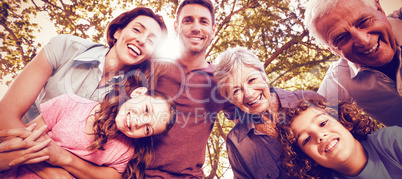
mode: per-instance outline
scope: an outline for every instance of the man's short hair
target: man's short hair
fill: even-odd
[[[312,36],[320,43],[327,45],[327,44],[320,34],[318,32],[316,27],[315,26],[316,20],[332,12],[332,10],[343,0],[311,0],[305,4],[306,9],[305,14],[304,24],[307,29],[309,30],[310,36]],[[349,1],[360,1],[367,6],[372,8],[377,9],[376,7],[375,0],[346,0]],[[355,7],[358,8],[360,7]]]
[[[182,1],[178,8],[176,12],[176,20],[178,20],[180,13],[182,9],[185,5],[193,4],[197,4],[206,7],[210,12],[212,20],[212,23],[214,26],[215,22],[215,16],[213,3],[209,0],[186,0]]]

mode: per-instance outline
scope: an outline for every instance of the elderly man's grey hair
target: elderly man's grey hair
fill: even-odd
[[[217,64],[216,69],[215,67],[214,77],[217,83],[218,89],[221,95],[222,96],[230,100],[226,88],[230,78],[233,78],[232,74],[234,70],[239,71],[243,67],[248,67],[253,68],[261,73],[264,80],[268,83],[268,79],[265,73],[265,69],[262,63],[255,54],[246,48],[242,47],[236,47],[234,48],[230,48],[225,51],[218,56],[216,60]]]
[[[306,9],[305,14],[305,18],[304,23],[305,27],[309,30],[310,36],[313,36],[318,42],[328,46],[328,45],[325,40],[318,32],[316,27],[315,27],[317,19],[318,19],[332,12],[332,10],[339,4],[337,3],[342,3],[343,0],[309,0],[305,5]],[[372,8],[377,9],[376,4],[376,0],[345,0],[348,1],[360,1],[367,6]]]

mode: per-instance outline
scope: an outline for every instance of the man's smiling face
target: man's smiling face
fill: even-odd
[[[215,34],[216,27],[213,23],[212,18],[210,11],[206,7],[196,4],[189,4],[184,6],[181,11],[175,24],[175,29],[180,39],[184,46],[185,52],[190,52],[191,54],[195,54],[205,52]]]
[[[376,9],[365,5],[361,2],[357,0],[343,0],[330,12],[326,15],[316,20],[315,23],[318,32],[332,51],[354,63],[359,64],[364,66],[379,67],[389,63],[394,57],[396,50],[396,44],[394,35],[391,26],[378,3]]]

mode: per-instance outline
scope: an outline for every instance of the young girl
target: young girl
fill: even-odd
[[[338,109],[329,107],[321,100],[310,100],[302,102],[297,108],[287,111],[286,120],[278,125],[283,150],[282,159],[288,175],[299,178],[389,178],[397,178],[402,176],[402,128],[396,126],[383,128],[378,130],[377,124],[367,116],[353,103],[342,102],[338,105]]]
[[[174,103],[168,97],[156,91],[149,91],[144,87],[139,87],[128,90],[119,89],[107,95],[105,101],[100,103],[74,95],[62,95],[51,100],[41,105],[41,115],[31,122],[37,124],[36,128],[47,125],[48,130],[47,135],[51,137],[56,144],[52,144],[48,145],[49,150],[47,162],[52,165],[62,167],[73,175],[78,178],[87,177],[104,177],[109,178],[109,176],[129,178],[143,178],[145,167],[151,162],[152,156],[152,145],[150,136],[165,133],[173,126],[175,119]],[[29,168],[29,165],[23,165],[12,171],[7,172],[5,177],[23,177],[23,178],[35,176],[28,168],[40,175],[41,169],[35,168]],[[70,166],[80,166],[71,155],[64,155],[66,150],[86,160],[103,167],[99,170],[89,167],[83,168],[85,172],[70,168]],[[125,79],[121,84],[128,83]],[[65,150],[58,150],[59,146]],[[123,85],[125,89],[128,87]]]

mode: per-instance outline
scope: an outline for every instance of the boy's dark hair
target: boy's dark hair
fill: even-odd
[[[186,0],[182,1],[178,8],[176,12],[176,19],[177,21],[183,7],[190,4],[197,4],[206,7],[210,12],[211,17],[212,21],[212,25],[216,24],[215,23],[215,16],[213,3],[209,0]]]
[[[338,120],[345,128],[349,129],[354,138],[360,141],[366,139],[367,135],[378,129],[376,122],[374,121],[361,110],[357,106],[355,103],[347,102],[339,102],[338,106],[329,106],[324,99],[308,99],[300,102],[298,107],[286,110],[286,120],[277,124],[279,137],[283,151],[281,156],[284,167],[288,175],[298,178],[333,178],[333,171],[318,164],[301,150],[297,144],[296,137],[290,127],[291,124],[294,118],[310,107],[319,108],[324,109],[326,113]]]

